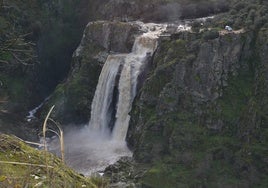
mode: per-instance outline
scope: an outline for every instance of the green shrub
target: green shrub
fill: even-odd
[[[219,32],[217,30],[213,29],[214,30],[209,30],[205,32],[204,31],[203,38],[203,39],[208,40],[212,40],[219,37]]]

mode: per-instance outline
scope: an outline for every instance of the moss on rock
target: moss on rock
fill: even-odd
[[[267,148],[267,120],[267,90],[265,86],[267,82],[267,58],[263,55],[267,53],[267,31],[263,28],[259,30],[255,28],[244,33],[222,35],[203,40],[198,33],[194,34],[182,34],[175,36],[169,41],[161,42],[154,59],[154,67],[143,86],[136,100],[132,110],[130,127],[128,135],[129,143],[134,149],[134,158],[142,164],[150,165],[145,174],[139,181],[146,187],[256,187],[267,187],[267,181]]]

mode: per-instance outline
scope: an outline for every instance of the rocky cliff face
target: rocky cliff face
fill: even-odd
[[[163,40],[160,44],[153,61],[153,68],[135,101],[131,115],[131,122],[128,135],[128,142],[134,153],[134,158],[141,164],[151,164],[148,170],[140,181],[144,186],[155,187],[196,187],[200,186],[209,187],[254,187],[267,185],[264,175],[268,164],[266,154],[267,138],[267,116],[266,112],[267,106],[266,88],[267,74],[265,52],[267,48],[267,41],[264,37],[267,33],[267,28],[258,29],[242,33],[229,33],[225,35],[220,35],[207,39],[206,34],[181,33],[171,37],[171,40]]]
[[[232,34],[224,36],[220,36],[214,40],[200,41],[200,35],[187,33],[179,36],[176,40],[168,41],[163,41],[156,53],[154,62],[155,66],[154,70],[149,77],[143,87],[136,105],[138,107],[133,112],[139,114],[139,119],[134,120],[133,124],[138,131],[142,129],[138,126],[145,127],[147,122],[153,125],[149,125],[152,129],[161,130],[165,129],[165,121],[161,123],[157,124],[152,123],[146,115],[152,116],[143,111],[144,107],[147,111],[149,106],[157,118],[161,118],[166,116],[173,115],[183,109],[200,122],[205,121],[207,127],[216,131],[222,129],[223,123],[221,120],[213,120],[209,118],[203,121],[202,117],[204,112],[201,106],[210,103],[212,104],[223,96],[223,90],[228,84],[228,77],[238,75],[238,69],[242,66],[240,63],[242,56],[244,50],[248,50],[245,41],[241,40],[246,36]],[[138,133],[138,135],[142,135],[147,131],[142,131],[142,134]]]
[[[52,0],[46,1],[35,2],[13,0],[9,1],[0,1],[0,25],[1,41],[0,48],[3,49],[13,40],[19,39],[12,47],[20,48],[24,45],[23,50],[27,49],[25,53],[17,51],[14,58],[12,52],[1,51],[0,56],[1,63],[0,72],[0,85],[1,89],[0,98],[0,109],[2,112],[15,113],[19,113],[22,117],[26,115],[28,110],[37,106],[52,92],[59,82],[64,82],[70,71],[72,54],[79,42],[84,25],[91,20],[99,20],[106,19],[111,20],[115,19],[119,20],[136,19],[153,20],[154,16],[158,20],[163,20],[167,18],[165,13],[160,15],[160,10],[168,13],[168,8],[164,8],[169,2],[160,0],[150,1],[115,1],[103,0],[99,1],[85,0],[76,1],[72,0],[65,2]],[[118,50],[125,51],[131,47],[131,43],[133,39],[129,39],[125,46]],[[107,49],[112,51],[119,47],[114,44],[118,42],[115,37],[110,41],[115,48]],[[177,15],[177,11],[181,7],[176,4],[171,11],[173,15]],[[183,3],[181,2],[172,1],[172,3]],[[126,33],[121,31],[121,35]],[[30,66],[25,66],[25,64],[30,64]]]
[[[243,12],[242,17],[252,22],[252,26],[244,25],[239,21],[240,17],[234,14],[227,14],[217,17],[207,25],[198,32],[184,32],[171,35],[169,39],[161,38],[151,66],[151,69],[135,100],[131,114],[131,121],[127,140],[130,147],[134,152],[134,159],[136,163],[130,164],[126,163],[109,169],[119,168],[125,182],[128,178],[135,182],[139,182],[141,186],[148,187],[247,187],[266,186],[267,182],[265,178],[267,163],[266,153],[267,138],[267,96],[266,86],[267,80],[266,60],[267,42],[267,31],[262,11],[257,11],[252,14],[254,18],[245,15],[248,10],[254,7],[237,3],[234,9]],[[69,119],[78,118],[74,121],[78,122],[84,117],[88,117],[90,113],[90,106],[101,67],[110,51],[128,52],[133,42],[133,36],[138,33],[138,27],[120,22],[95,22],[88,25],[80,46],[74,54],[73,61],[73,71],[66,83],[58,87],[52,101],[59,107],[54,116]],[[237,32],[219,32],[224,25],[233,22],[235,29],[245,28]],[[131,174],[122,172],[122,165],[131,169]],[[121,33],[122,29],[128,31],[119,38],[114,38],[115,34]],[[259,6],[257,10],[264,10]],[[119,177],[118,181],[123,181]]]
[[[56,106],[54,117],[63,123],[87,123],[90,117],[91,106],[91,102],[93,98],[101,69],[109,53],[126,53],[131,51],[135,37],[139,32],[139,26],[135,24],[119,22],[98,21],[89,23],[85,29],[83,38],[79,46],[73,55],[72,67],[72,71],[66,83],[59,85],[56,89],[48,106],[55,104]]]
[[[246,0],[231,4],[231,9],[228,13],[218,16],[204,24],[205,28],[198,24],[197,31],[174,34],[168,39],[161,38],[148,74],[135,100],[131,114],[131,121],[127,141],[134,154],[134,161],[130,166],[126,165],[132,171],[122,175],[147,187],[268,187],[267,178],[268,161],[267,156],[268,92],[267,88],[268,80],[267,58],[268,48],[267,2],[263,1]],[[140,32],[137,25],[115,21],[104,21],[92,22],[86,27],[82,41],[78,49],[74,52],[71,64],[64,63],[66,53],[69,57],[66,61],[70,63],[71,51],[76,47],[77,35],[71,35],[82,28],[71,28],[76,21],[69,13],[74,11],[72,4],[79,8],[73,13],[78,15],[80,23],[76,26],[85,24],[89,20],[100,19],[117,20],[142,19],[146,21],[166,21],[199,16],[204,16],[214,13],[227,11],[230,7],[225,5],[224,1],[200,1],[198,5],[194,0],[185,1],[181,0],[164,1],[160,0],[150,1],[130,1],[118,0],[86,1],[82,0],[76,5],[74,0],[65,4],[51,1],[41,3],[45,8],[42,23],[50,25],[43,32],[53,30],[45,38],[39,38],[40,26],[39,20],[32,25],[33,38],[25,41],[43,41],[47,50],[40,50],[39,56],[53,60],[43,64],[44,68],[39,78],[46,79],[49,74],[51,80],[59,80],[61,65],[65,65],[64,75],[68,74],[68,65],[72,68],[65,82],[58,85],[49,102],[43,110],[44,115],[49,107],[55,104],[56,108],[53,115],[59,121],[65,123],[86,123],[90,117],[91,103],[102,66],[109,53],[130,51],[134,41],[134,37]],[[6,67],[0,67],[1,73],[0,77],[1,97],[1,119],[0,123],[1,131],[7,128],[6,115],[2,113],[6,108],[3,100],[19,101],[25,110],[25,103],[29,104],[31,99],[23,101],[28,95],[29,89],[34,88],[29,81],[22,78],[29,73],[33,75],[34,71],[21,66],[15,66],[16,77],[12,77],[14,72],[6,72]],[[29,20],[37,20],[24,14],[17,24],[16,34],[23,34],[30,24]],[[218,31],[227,24],[238,30],[243,28],[245,32],[223,32],[220,36]],[[0,57],[3,62],[9,60],[13,62],[15,58],[0,51]],[[0,13],[0,26],[2,29],[6,22]],[[50,65],[59,60],[64,64]],[[57,41],[50,49],[50,41]],[[38,11],[30,15],[40,16]],[[125,170],[119,163],[120,172]],[[13,109],[20,109],[15,104]],[[47,71],[53,69],[53,74]],[[25,28],[21,30],[23,23]],[[17,123],[11,122],[12,126]],[[30,4],[36,6],[41,4]]]

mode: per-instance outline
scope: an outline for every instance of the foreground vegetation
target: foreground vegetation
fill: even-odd
[[[47,152],[38,150],[28,146],[22,141],[16,137],[0,134],[0,187],[6,188],[17,187],[15,188],[26,187],[86,187],[91,188],[102,187],[106,187],[106,182],[100,179],[90,179],[76,173],[65,165],[62,161],[55,156]]]

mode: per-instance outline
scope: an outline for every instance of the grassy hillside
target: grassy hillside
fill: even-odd
[[[76,173],[68,167],[64,165],[62,161],[53,155],[44,151],[40,151],[30,147],[21,141],[17,138],[10,136],[0,134],[0,187],[6,188],[17,187],[15,188],[34,187],[78,187],[85,187],[89,188],[106,187],[107,185],[105,181],[100,179],[94,179],[86,178]]]

